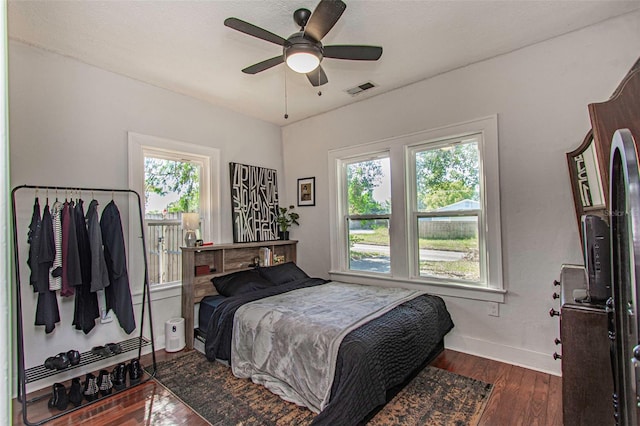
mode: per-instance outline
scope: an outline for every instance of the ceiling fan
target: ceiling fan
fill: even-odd
[[[333,27],[346,9],[346,4],[340,0],[321,0],[312,14],[308,9],[301,8],[295,11],[292,18],[301,29],[286,39],[259,27],[236,18],[228,18],[224,21],[224,25],[233,29],[263,40],[283,46],[283,54],[247,67],[241,71],[248,74],[255,74],[271,68],[284,62],[294,71],[305,74],[312,85],[317,87],[327,83],[328,79],[320,63],[325,58],[367,61],[375,61],[381,57],[383,49],[377,46],[357,45],[339,45],[323,46],[321,40]]]

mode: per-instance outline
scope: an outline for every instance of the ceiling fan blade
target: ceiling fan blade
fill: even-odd
[[[306,74],[309,81],[314,87],[317,87],[328,83],[328,79],[322,67],[318,66],[316,69]]]
[[[277,44],[283,47],[286,42],[285,39],[279,36],[259,27],[236,18],[228,18],[224,21],[224,25],[231,28],[257,38]]]
[[[331,30],[343,13],[346,8],[346,4],[340,0],[321,0],[319,4],[317,5],[304,29],[304,34],[312,38],[317,41],[319,41]]]
[[[326,58],[340,59],[355,60],[370,60],[368,61],[378,60],[381,56],[383,51],[382,47],[375,46],[355,45],[333,45],[331,46],[324,46],[323,51],[323,56]]]
[[[278,56],[274,57],[261,62],[257,63],[242,70],[242,72],[249,74],[255,74],[266,70],[280,64],[284,62],[283,55]]]

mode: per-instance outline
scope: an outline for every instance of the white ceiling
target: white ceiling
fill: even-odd
[[[280,125],[284,125],[425,79],[447,71],[518,49],[640,8],[639,1],[519,1],[463,1],[345,0],[347,8],[339,21],[323,40],[323,44],[366,44],[383,46],[384,53],[378,62],[361,62],[327,59],[322,62],[330,83],[314,89],[303,75],[286,70],[289,120],[284,120],[285,94],[285,64],[255,75],[245,75],[240,69],[282,53],[280,47],[233,30],[222,25],[225,18],[236,17],[268,30],[285,38],[298,30],[291,17],[295,9],[305,7],[313,11],[318,0],[148,1],[9,1],[8,5],[8,26],[10,38],[68,56],[98,67],[196,98]],[[346,89],[368,81],[374,82],[378,87],[354,97],[346,93]],[[316,96],[319,88],[323,96]]]

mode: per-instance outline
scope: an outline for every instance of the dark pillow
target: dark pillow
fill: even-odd
[[[288,262],[286,263],[268,267],[262,267],[258,268],[258,272],[262,277],[276,285],[284,284],[293,281],[310,277],[293,262]]]
[[[255,270],[244,270],[225,275],[216,277],[211,280],[219,294],[229,297],[247,293],[265,288],[272,287],[274,284],[265,279]]]

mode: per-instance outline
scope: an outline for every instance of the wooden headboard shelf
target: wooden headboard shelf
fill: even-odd
[[[221,244],[217,245],[197,247],[181,247],[182,253],[182,289],[181,306],[182,316],[185,320],[185,337],[187,348],[192,350],[194,335],[194,305],[200,302],[204,296],[217,294],[211,280],[212,278],[234,272],[249,269],[253,266],[255,258],[259,257],[259,249],[264,246],[271,249],[274,255],[284,256],[286,262],[297,262],[297,240],[280,240],[251,243]],[[196,275],[196,266],[206,266],[211,273]]]

